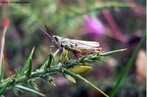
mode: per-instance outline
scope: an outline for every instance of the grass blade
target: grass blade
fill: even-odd
[[[118,89],[123,79],[129,70],[132,65],[133,61],[134,61],[139,50],[141,46],[145,40],[146,36],[146,34],[145,32],[142,38],[136,48],[132,56],[129,60],[127,64],[124,68],[120,75],[118,80],[114,88],[110,94],[110,97],[114,97],[114,96]]]

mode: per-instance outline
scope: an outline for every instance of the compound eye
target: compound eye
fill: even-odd
[[[58,37],[54,36],[55,41],[58,42],[59,41]]]

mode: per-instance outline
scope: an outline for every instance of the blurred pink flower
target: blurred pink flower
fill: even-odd
[[[55,79],[55,84],[59,86],[62,86],[70,84],[69,83],[69,81],[63,77],[59,76],[59,77]]]
[[[93,16],[87,16],[85,19],[85,27],[87,31],[87,33],[92,34],[96,35],[94,34],[99,35],[100,35],[104,34],[105,28],[104,26],[99,19]]]

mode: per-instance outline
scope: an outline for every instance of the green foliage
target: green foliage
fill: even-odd
[[[46,67],[46,68],[50,68],[52,63],[53,59],[54,56],[51,54],[50,53],[48,60]]]
[[[11,76],[4,80],[0,86],[1,94],[2,95],[6,88],[11,87],[9,86],[14,86],[14,91],[17,95],[19,90],[22,91],[27,91],[31,92],[44,96],[43,94],[35,90],[34,89],[36,89],[36,85],[31,80],[39,77],[51,83],[53,83],[53,79],[51,78],[51,74],[57,72],[59,72],[63,74],[63,75],[66,74],[74,77],[84,81],[88,83],[93,87],[99,91],[107,97],[109,96],[107,95],[99,89],[94,85],[81,76],[70,71],[68,70],[71,68],[82,63],[88,62],[92,62],[101,59],[100,57],[103,57],[103,53],[99,54],[95,53],[83,56],[84,57],[79,58],[79,60],[72,60],[67,63],[68,62],[59,63],[56,65],[50,66],[50,65],[52,61],[51,61],[53,57],[54,56],[50,55],[49,58],[42,66],[48,66],[51,68],[42,68],[42,67],[34,72],[32,70],[32,57],[34,50],[34,48],[33,48],[29,57],[26,63],[21,72],[20,72],[17,74],[22,76]],[[17,84],[25,82],[28,81],[30,86],[35,88],[33,89],[32,89]],[[72,77],[67,76],[64,78],[66,78],[74,82],[75,82]],[[122,50],[117,50],[117,52],[124,51]],[[113,52],[116,53],[116,51]],[[112,55],[112,52],[111,53]]]
[[[65,77],[65,78],[74,83],[76,83],[76,80],[73,78],[76,78],[80,80],[82,80],[87,83],[93,87],[98,91],[104,95],[104,96],[109,97],[108,95],[98,88],[93,84],[78,74],[75,73],[70,71],[70,69],[76,66],[84,66],[88,65],[84,63],[98,61],[103,61],[103,60],[105,57],[106,56],[122,52],[127,49],[113,50],[115,51],[105,52],[101,51],[88,54],[82,56],[77,59],[71,58],[73,59],[68,58],[68,55],[67,51],[64,50],[61,54],[61,56],[63,57],[56,61],[59,63],[52,65],[51,66],[53,58],[56,57],[56,51],[55,54],[50,54],[47,60],[41,67],[42,68],[35,70],[37,71],[32,71],[33,66],[32,62],[32,58],[35,48],[33,48],[28,59],[26,63],[22,69],[21,72],[17,72],[17,74],[16,75],[12,75],[9,77],[3,80],[3,82],[1,79],[0,91],[0,95],[3,95],[4,91],[12,86],[16,95],[20,94],[17,92],[22,91],[26,91],[34,93],[39,95],[43,96],[45,95],[35,90],[38,89],[36,85],[32,80],[33,79],[37,80],[38,77],[45,80],[46,81],[51,83],[54,84],[53,82],[54,77],[52,77],[52,74],[55,73],[60,73],[64,75]],[[113,96],[115,93],[122,80],[126,74],[135,58],[138,51],[146,36],[146,34],[145,33],[141,41],[137,47],[134,54],[122,72],[122,73],[114,90],[110,96],[113,97]],[[4,73],[4,63],[2,66],[1,76],[0,76],[2,80]],[[24,83],[27,82],[29,86],[33,87],[31,88],[29,88],[20,84]],[[69,50],[68,52],[73,52]],[[65,60],[63,59],[67,59]],[[80,70],[82,70],[81,68]],[[68,59],[68,62],[67,60]]]
[[[20,85],[15,85],[14,87],[15,91],[19,91],[17,90],[22,91],[20,90],[33,93],[37,94],[41,96],[45,96],[45,95],[33,89]]]
[[[35,48],[36,47],[34,47],[31,52],[29,57],[26,62],[24,66],[19,74],[21,76],[22,76],[27,72],[29,74],[31,73],[32,67],[32,58]],[[29,71],[27,71],[27,70],[28,70]]]
[[[3,95],[4,91],[11,85],[12,82],[13,84],[13,76],[10,76],[10,77],[6,79],[8,81],[5,82],[5,79],[2,83],[1,81],[2,86],[0,88],[0,96]]]
[[[86,3],[79,1],[74,1],[62,2],[55,0],[51,0],[47,1],[37,1],[37,4],[36,1],[31,1],[31,3],[28,7],[20,5],[19,4],[16,6],[12,4],[9,5],[8,8],[11,15],[16,18],[18,17],[22,18],[21,17],[25,18],[24,21],[25,27],[33,26],[31,25],[38,20],[41,25],[42,25],[46,24],[57,32],[61,34],[65,28],[70,28],[74,33],[78,27],[83,20],[83,16],[88,13],[91,14],[96,14],[106,9],[113,8],[127,8],[132,7],[132,5],[127,3],[119,2],[110,2],[96,3],[93,1],[86,1]],[[30,32],[26,29],[23,29],[28,31],[26,32]],[[11,10],[16,10],[12,12]],[[70,4],[71,2],[72,4],[72,5]],[[79,17],[80,16],[82,17]]]
[[[108,52],[102,53],[102,56],[109,56],[113,54],[121,52],[126,50],[128,49],[118,49],[120,50],[116,50]]]
[[[32,24],[37,21],[41,25],[47,24],[49,27],[59,34],[60,34],[65,30],[75,33],[76,32],[80,32],[76,29],[81,26],[80,24],[84,19],[86,14],[90,15],[93,14],[96,16],[100,13],[106,9],[117,8],[115,9],[124,8],[129,8],[134,6],[131,4],[119,2],[105,2],[107,3],[102,2],[101,4],[97,3],[94,1],[89,0],[85,2],[79,1],[66,1],[62,2],[58,0],[49,0],[45,1],[31,1],[30,5],[26,7],[19,4],[16,7],[15,4],[8,4],[7,7],[9,15],[14,19],[14,24],[16,22],[17,26],[20,26],[25,33],[30,32],[32,33],[28,27],[31,28]],[[44,80],[54,85],[55,85],[54,81],[55,77],[54,75],[59,73],[61,74],[67,79],[71,82],[76,83],[76,79],[82,80],[90,85],[105,96],[109,97],[109,96],[93,84],[80,75],[69,70],[73,69],[71,68],[89,66],[88,69],[89,71],[91,66],[92,65],[88,65],[94,62],[104,61],[105,57],[108,56],[125,51],[127,49],[121,49],[108,52],[98,52],[92,53],[78,57],[78,58],[73,55],[69,57],[68,53],[63,51],[60,55],[60,59],[56,56],[56,52],[52,54],[52,51],[49,55],[47,60],[37,69],[33,71],[33,56],[35,48],[33,48],[27,60],[22,69],[23,70],[18,71],[17,69],[16,74],[8,76],[7,78],[4,78],[4,69],[5,65],[4,63],[4,59],[1,55],[1,58],[3,58],[2,63],[0,67],[0,96],[4,95],[4,92],[9,89],[13,89],[16,95],[19,95],[19,92],[29,92],[37,94],[41,96],[45,96],[44,94],[40,93],[38,87],[37,89],[37,84],[35,81],[39,78]],[[123,70],[113,90],[110,94],[110,97],[114,96],[120,85],[125,76],[129,70],[143,41],[144,41],[145,35],[144,36],[139,44],[136,49],[135,52]],[[26,34],[21,33],[20,36],[22,35],[23,46],[27,44],[27,42],[23,40],[32,41],[32,38]],[[78,69],[78,74],[80,69],[82,73],[83,72],[82,68]],[[37,37],[32,37],[38,40],[39,41]],[[27,86],[23,85],[27,83]],[[37,30],[35,29],[37,28],[33,29],[31,30]],[[57,62],[54,62],[54,58],[55,60]],[[17,44],[13,44],[11,45],[15,45]],[[17,21],[15,21],[16,18]],[[29,44],[32,45],[32,43]]]

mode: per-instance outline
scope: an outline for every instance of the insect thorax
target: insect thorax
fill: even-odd
[[[70,39],[62,37],[57,36],[53,36],[57,42],[57,44],[61,46],[61,47],[70,48],[76,48],[77,45],[70,40]]]

